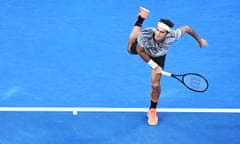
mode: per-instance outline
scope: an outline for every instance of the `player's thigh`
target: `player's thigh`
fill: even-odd
[[[151,75],[151,80],[152,86],[157,87],[161,86],[160,85],[160,83],[161,75],[156,73],[152,70]]]

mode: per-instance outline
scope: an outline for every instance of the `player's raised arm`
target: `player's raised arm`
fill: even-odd
[[[207,47],[208,45],[207,41],[201,38],[191,27],[187,26],[184,26],[180,28],[180,29],[182,33],[183,34],[188,33],[190,35],[198,42],[200,48],[201,47]]]

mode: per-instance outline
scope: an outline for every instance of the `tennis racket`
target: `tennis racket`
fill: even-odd
[[[206,78],[201,75],[197,73],[193,73],[177,74],[173,74],[165,71],[161,71],[162,75],[168,76],[176,79],[181,82],[184,86],[191,90],[195,92],[205,92],[208,88],[208,82]]]

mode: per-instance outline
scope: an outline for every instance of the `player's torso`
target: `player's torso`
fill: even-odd
[[[147,54],[152,57],[157,57],[165,55],[168,51],[169,46],[175,41],[181,37],[181,31],[179,29],[170,31],[162,42],[158,44],[154,41],[154,34],[156,29],[154,28],[145,28],[147,29],[143,29],[138,37],[138,42],[144,49]]]
[[[154,40],[154,33],[155,29],[153,28],[148,28],[143,30],[138,38],[138,42],[141,43],[142,43],[142,45],[145,51],[149,56],[153,57],[157,57],[165,55],[167,52],[167,51],[169,44],[165,42],[165,40],[160,43],[156,43]]]

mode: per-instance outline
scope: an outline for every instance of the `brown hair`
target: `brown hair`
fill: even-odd
[[[167,19],[160,19],[160,23],[161,22],[167,25],[171,28],[173,28],[174,24],[171,20]]]

